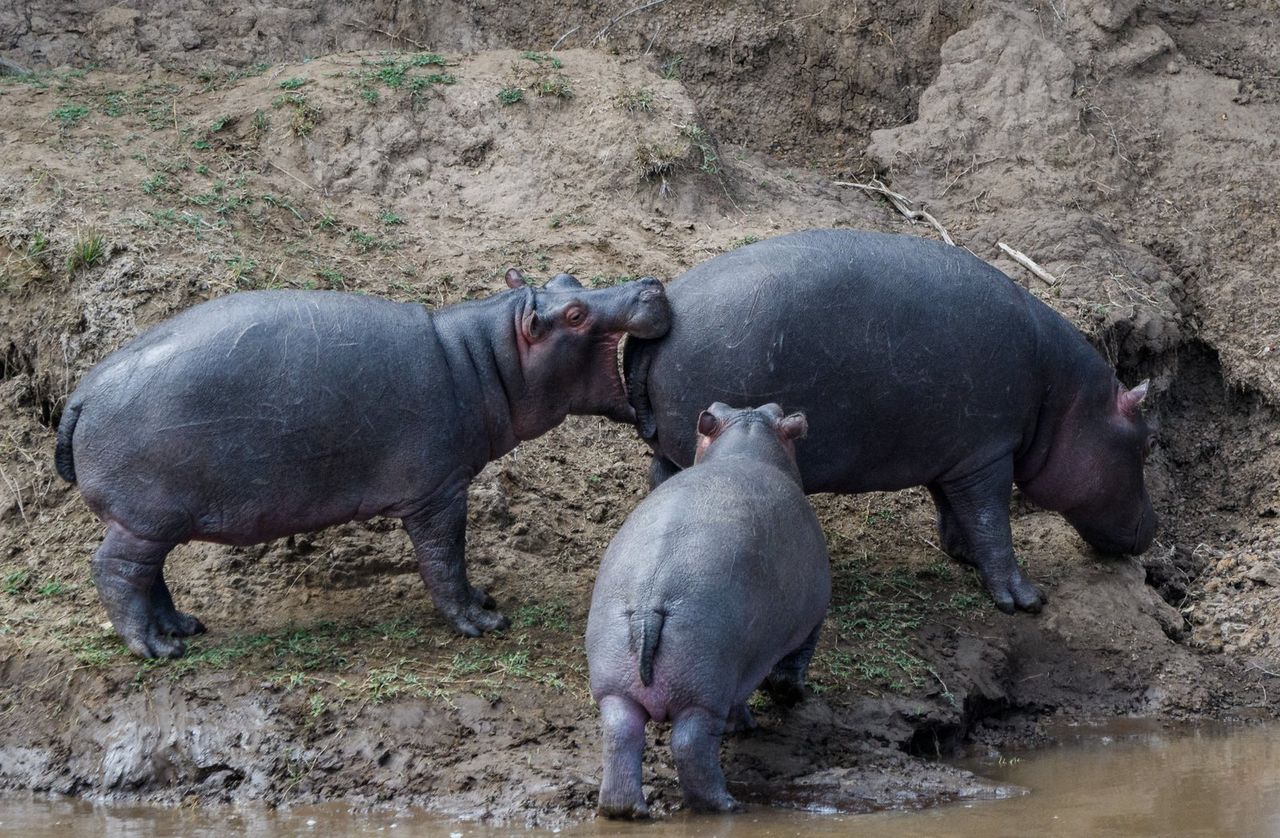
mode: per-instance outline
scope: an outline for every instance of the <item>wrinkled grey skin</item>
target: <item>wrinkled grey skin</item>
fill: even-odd
[[[379,515],[402,518],[433,600],[453,629],[472,637],[508,624],[487,594],[467,581],[464,553],[467,485],[486,463],[552,428],[570,413],[604,415],[621,422],[634,419],[617,372],[617,346],[624,334],[656,338],[669,327],[670,310],[660,283],[650,277],[602,290],[588,290],[563,273],[538,290],[512,269],[506,278],[514,290],[437,310],[355,294],[279,291],[237,293],[203,303],[152,328],[93,367],[69,399],[58,431],[57,466],[61,476],[78,484],[88,505],[107,525],[106,537],[91,563],[95,584],[112,623],[134,653],[144,657],[180,657],[183,637],[205,630],[196,618],[177,611],[163,577],[164,558],[177,543],[196,540],[245,545]]]
[[[592,694],[601,709],[604,765],[599,808],[608,817],[645,817],[649,812],[640,786],[646,721],[672,722],[671,745],[687,807],[701,811],[729,811],[738,807],[728,792],[718,754],[724,732],[755,726],[745,701],[762,682],[778,699],[795,700],[802,695],[804,679],[830,596],[830,570],[823,532],[801,488],[793,441],[805,433],[805,419],[800,413],[785,417],[777,404],[737,411],[717,402],[699,417],[695,426],[699,434],[697,465],[660,484],[631,514],[606,551],[598,575],[588,620],[587,647]]]
[[[1014,558],[1008,510],[1012,483],[1041,507],[1060,512],[1094,548],[1107,553],[1141,553],[1151,545],[1157,523],[1142,477],[1151,435],[1137,408],[1146,392],[1146,382],[1129,391],[1118,382],[1112,369],[1067,321],[1000,272],[959,247],[907,236],[840,230],[814,230],[782,236],[723,254],[686,272],[667,287],[674,314],[672,331],[658,341],[628,341],[625,366],[639,430],[654,450],[653,484],[693,461],[695,440],[691,425],[701,406],[716,400],[743,403],[775,401],[806,413],[812,430],[798,457],[806,491],[852,493],[926,485],[936,503],[941,544],[950,555],[976,567],[1001,610],[1039,611],[1045,595],[1023,576]]]

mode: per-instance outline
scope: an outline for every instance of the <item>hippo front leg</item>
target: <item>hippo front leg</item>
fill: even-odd
[[[760,687],[780,706],[793,706],[805,698],[805,685],[808,667],[816,648],[822,625],[821,620],[799,647],[779,660]]]
[[[494,609],[494,600],[486,592],[470,585],[466,575],[465,543],[467,499],[465,485],[453,495],[406,516],[402,520],[414,546],[420,574],[430,592],[434,604],[454,630],[466,636],[477,637],[487,631],[503,629],[509,625],[509,620]]]
[[[649,470],[651,491],[682,470],[679,466],[665,456],[655,453],[652,457]]]
[[[1012,491],[1013,467],[1012,457],[1006,457],[959,479],[939,482],[938,486],[954,517],[954,521],[964,544],[968,547],[968,561],[976,568],[998,608],[1007,613],[1019,610],[1038,613],[1047,599],[1041,590],[1023,577],[1015,558],[1008,510]]]

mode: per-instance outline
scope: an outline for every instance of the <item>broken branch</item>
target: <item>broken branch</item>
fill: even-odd
[[[955,242],[945,228],[933,215],[922,209],[915,209],[910,206],[916,202],[887,188],[882,182],[873,178],[870,184],[853,182],[833,181],[834,185],[853,187],[883,195],[890,203],[896,211],[911,221],[923,221],[933,226],[947,244],[955,246]]]
[[[1013,248],[1002,242],[996,243],[1000,249],[1025,268],[1050,286],[1056,286],[1060,280],[1043,268],[1025,254],[1018,250]]]

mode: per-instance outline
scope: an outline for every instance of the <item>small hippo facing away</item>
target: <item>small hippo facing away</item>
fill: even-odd
[[[927,487],[936,505],[941,546],[950,556],[975,566],[999,609],[1039,611],[1045,596],[1021,572],[1015,560],[1009,516],[1010,488],[1015,482],[1032,502],[1062,514],[1091,546],[1108,553],[1143,553],[1154,539],[1156,521],[1142,472],[1152,436],[1138,409],[1148,386],[1122,387],[1113,370],[1068,321],[1003,274],[963,249],[915,237],[846,230],[813,230],[781,236],[728,252],[691,269],[668,286],[674,325],[664,339],[628,341],[624,361],[639,431],[654,449],[652,483],[694,461],[693,419],[709,401],[778,402],[805,412],[812,430],[797,459],[806,491],[848,493]]]
[[[729,811],[738,807],[728,792],[718,753],[723,733],[754,726],[746,701],[767,676],[767,688],[788,698],[799,696],[830,596],[831,576],[823,532],[803,493],[793,444],[808,428],[802,414],[785,415],[776,404],[737,411],[717,402],[698,417],[696,465],[658,486],[631,514],[606,551],[597,579],[588,620],[587,643],[591,691],[602,712],[603,776],[598,806],[608,817],[645,817],[649,813],[642,791],[642,760],[647,720],[672,722],[671,744],[686,806],[699,811]]]
[[[266,291],[238,293],[208,301],[151,328],[94,367],[70,396],[58,430],[56,465],[63,478],[78,483],[87,504],[107,525],[106,537],[92,561],[93,580],[112,623],[135,655],[176,658],[185,650],[180,638],[205,630],[198,620],[176,609],[162,574],[165,557],[176,544],[195,539],[243,546],[377,515],[401,518],[414,545],[419,571],[442,615],[457,632],[472,636],[507,625],[488,594],[468,583],[464,556],[467,486],[486,463],[556,426],[569,414],[596,414],[627,422],[633,418],[617,368],[617,346],[624,335],[657,338],[669,328],[670,312],[661,283],[649,278],[589,291],[566,273],[535,289],[513,268],[506,277],[513,290],[438,310],[361,295],[329,292]]]

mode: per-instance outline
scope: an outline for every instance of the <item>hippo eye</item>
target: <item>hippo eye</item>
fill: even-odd
[[[565,321],[571,326],[579,326],[586,320],[586,312],[581,306],[572,306],[565,311]]]
[[[1142,455],[1144,461],[1150,456],[1153,450],[1155,439],[1153,435],[1146,437],[1143,444]]]

